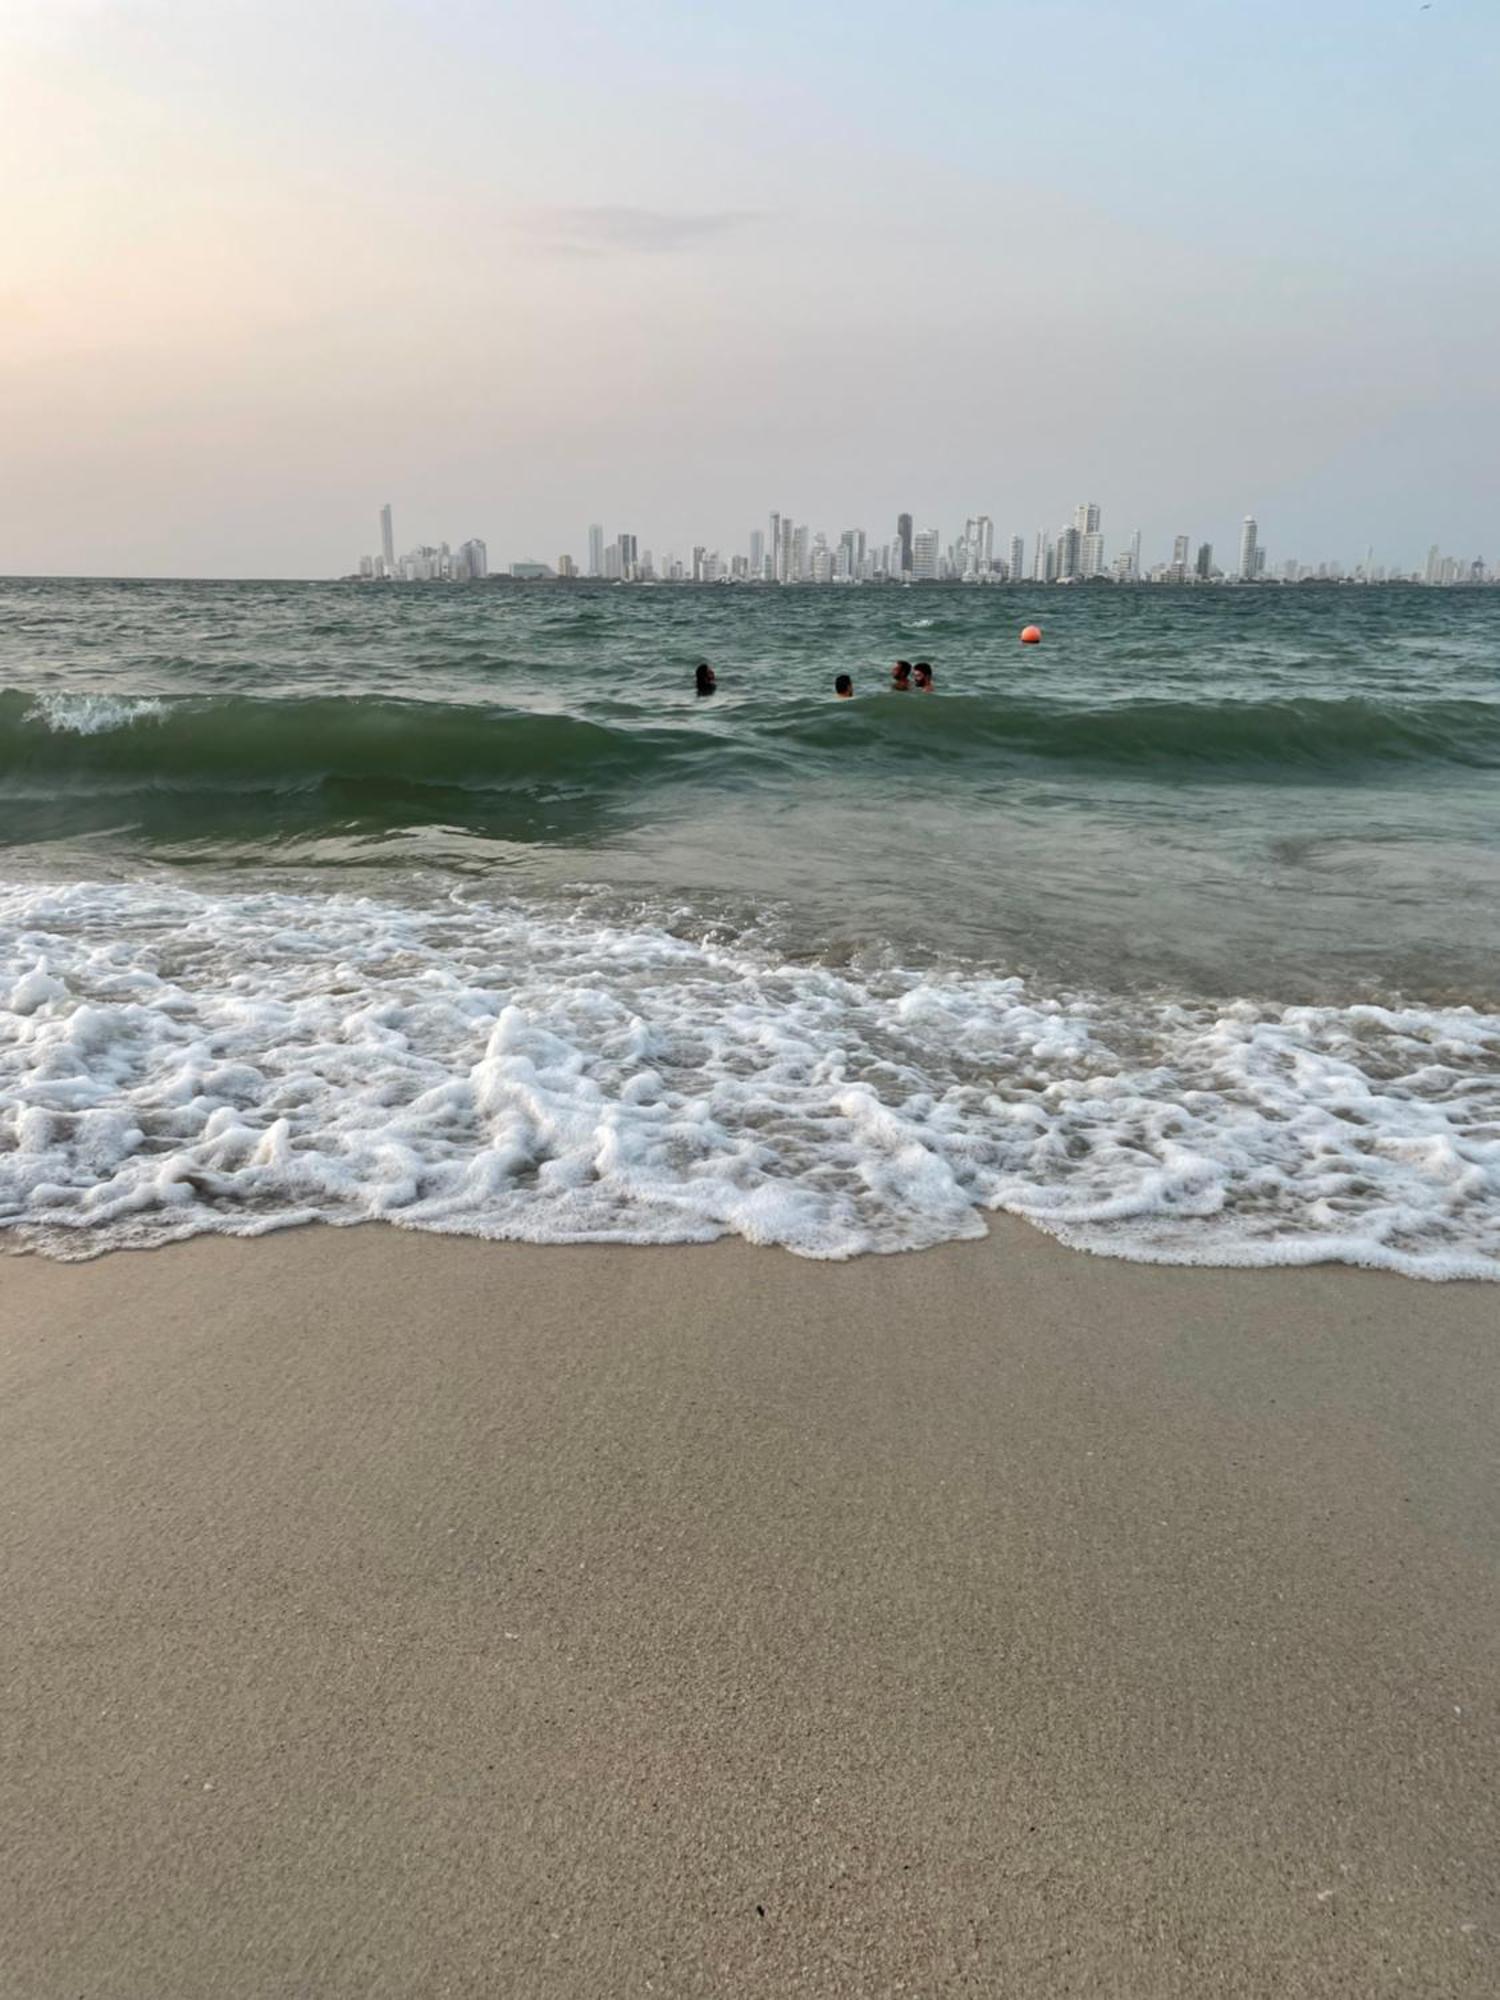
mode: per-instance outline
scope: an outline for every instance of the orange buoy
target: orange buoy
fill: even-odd
[[[1040,643],[1042,639],[1042,629],[1035,625],[1028,625],[1020,632],[1021,643],[1028,645],[1035,645]]]

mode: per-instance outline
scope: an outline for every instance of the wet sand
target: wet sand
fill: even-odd
[[[1349,1273],[1165,1271],[1088,1259],[1008,1222],[986,1243],[827,1267],[733,1243],[702,1250],[545,1249],[451,1241],[373,1228],[194,1243],[82,1265],[0,1264],[0,1664],[3,1668],[0,1990],[31,2000],[337,1995],[1489,1995],[1500,1989],[1500,1479],[1500,1290]]]

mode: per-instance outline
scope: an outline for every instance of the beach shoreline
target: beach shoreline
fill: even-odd
[[[985,1240],[833,1265],[746,1246],[540,1248],[367,1227],[214,1238],[76,1264],[9,1258],[0,1287],[0,1544],[4,1544],[7,1822],[0,1984],[30,1996],[378,1994],[1474,1994],[1494,1991],[1500,1924],[1500,1737],[1495,1718],[1500,1494],[1493,1467],[1500,1389],[1493,1289],[1345,1270],[1190,1270],[1086,1257],[1003,1217]]]

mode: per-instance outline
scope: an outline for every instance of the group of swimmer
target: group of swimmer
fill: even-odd
[[[933,668],[926,660],[913,663],[898,659],[891,670],[890,685],[892,692],[934,692]],[[716,691],[717,681],[714,669],[705,660],[696,667],[695,690],[699,697],[711,695]],[[839,700],[853,700],[855,691],[851,675],[844,671],[835,677],[833,692]]]

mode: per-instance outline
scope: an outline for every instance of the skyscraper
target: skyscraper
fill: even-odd
[[[1073,524],[1081,538],[1100,531],[1101,523],[1100,509],[1097,503],[1081,503],[1076,509]]]
[[[974,551],[975,568],[980,576],[988,576],[993,566],[993,523],[991,517],[981,515],[976,522],[976,539]]]
[[[763,576],[765,564],[765,545],[766,539],[764,531],[758,529],[751,532],[749,554],[749,575],[758,580]]]
[[[604,573],[604,530],[601,524],[591,524],[588,531],[588,575],[592,577],[601,577]]]
[[[1254,517],[1246,517],[1243,524],[1240,551],[1239,573],[1241,582],[1255,581],[1259,574],[1261,565],[1258,538],[1258,524]]]
[[[1081,573],[1081,534],[1076,526],[1068,526],[1059,533],[1057,544],[1056,576],[1059,581],[1074,581]]]
[[[1171,579],[1176,582],[1183,582],[1187,580],[1188,573],[1190,540],[1188,535],[1182,534],[1175,537],[1170,568]]]
[[[1080,574],[1086,582],[1102,575],[1105,569],[1104,539],[1097,527],[1082,535],[1080,545]],[[1098,510],[1094,508],[1093,513],[1097,520]]]
[[[912,545],[911,572],[915,580],[937,581],[939,573],[940,532],[934,528],[918,532]],[[909,517],[903,516],[903,520],[909,521]]]
[[[382,508],[380,515],[382,560],[385,575],[392,577],[395,573],[395,561],[392,510],[390,504],[386,503]]]
[[[1010,541],[1009,560],[1009,581],[1016,583],[1023,580],[1025,572],[1025,547],[1024,538],[1020,536],[1013,536]]]
[[[902,576],[910,576],[913,568],[913,545],[912,516],[908,513],[902,513],[898,515],[897,530],[897,543],[899,550],[899,568]]]
[[[1196,575],[1199,581],[1206,582],[1211,579],[1213,572],[1213,548],[1211,543],[1205,542],[1198,547],[1196,562]]]

